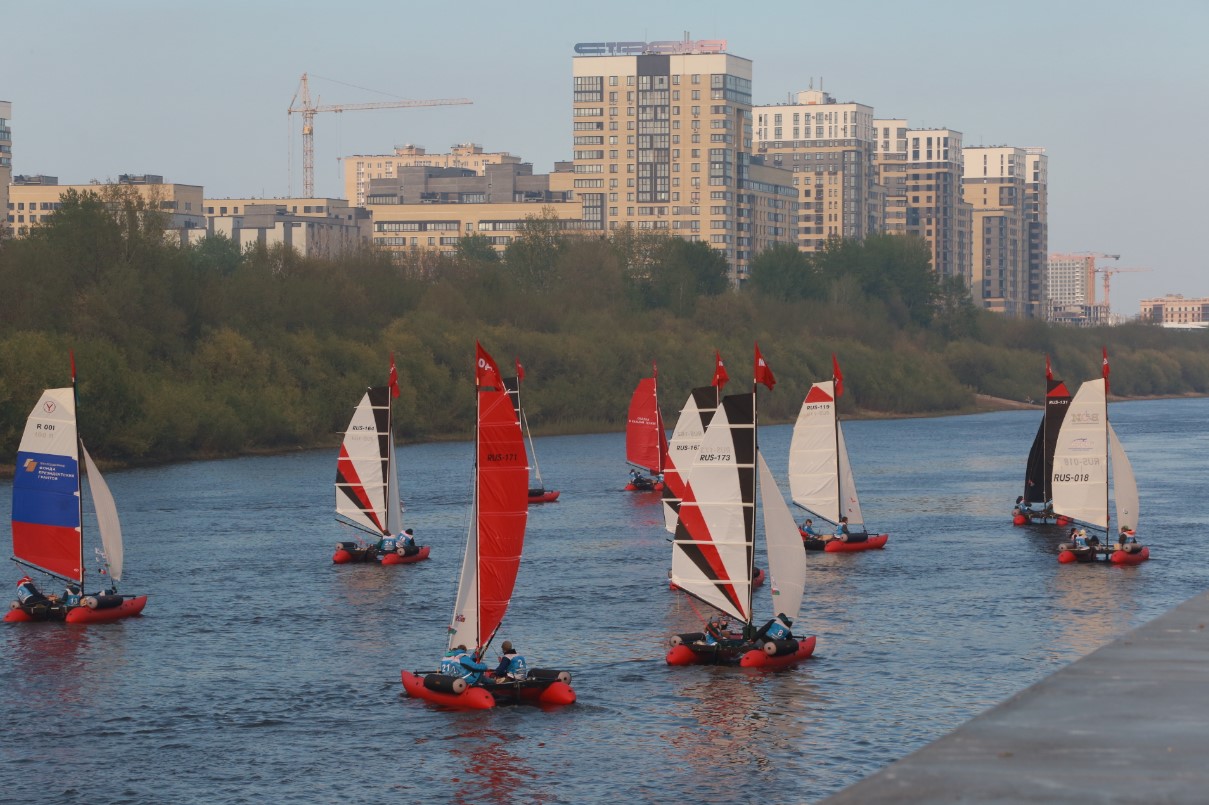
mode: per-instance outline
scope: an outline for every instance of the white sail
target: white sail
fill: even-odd
[[[840,475],[838,471],[837,437],[833,380],[813,384],[802,405],[792,435],[789,458],[789,480],[791,499],[798,505],[831,522],[838,522],[841,515],[840,496]]]
[[[1083,383],[1072,400],[1061,427],[1054,453],[1053,476],[1053,508],[1056,513],[1106,530],[1108,526],[1108,468],[1107,413],[1104,380],[1098,379]]]
[[[668,446],[668,464],[664,470],[665,486],[663,500],[666,530],[674,535],[678,518],[678,509],[681,496],[678,492],[687,483],[690,470],[700,447],[708,423],[716,409],[716,389],[711,386],[693,390],[682,409]]]
[[[89,489],[97,519],[98,527],[109,570],[109,574],[114,582],[120,582],[123,570],[124,553],[120,522],[114,499],[107,485],[81,440],[80,446],[84,458],[89,484]]]
[[[753,394],[726,396],[707,428],[688,478],[689,495],[681,501],[679,522],[673,542],[672,583],[703,601],[744,622],[751,622],[751,584],[753,564],[754,512],[754,449],[755,443]]]
[[[864,523],[858,496],[841,425],[837,421],[836,426],[837,456],[838,460],[837,466],[839,481],[839,506],[841,514],[848,517],[850,526],[856,526]]]
[[[478,486],[476,482],[474,488],[470,522],[455,604],[454,613],[449,630],[448,648],[451,649],[459,645],[463,645],[472,650],[478,646],[479,624],[478,617],[480,612],[478,575],[479,569],[478,544]]]
[[[392,431],[388,429],[387,465],[386,469],[387,485],[387,495],[385,507],[385,522],[387,534],[396,535],[402,532],[402,507],[396,465],[396,448]]]
[[[757,452],[758,459],[760,494],[764,517],[764,527],[773,602],[773,615],[784,614],[795,620],[799,617],[804,592],[806,573],[805,553],[797,526],[774,477],[768,467],[762,454]]]
[[[355,410],[344,436],[339,457],[335,490],[335,510],[337,515],[365,530],[386,535],[392,534],[388,526],[398,521],[397,498],[394,506],[396,513],[388,511],[389,481],[395,474],[391,450],[393,439],[390,429],[390,393],[387,386],[368,389]]]
[[[1111,424],[1108,425],[1108,432],[1110,445],[1114,495],[1117,518],[1116,524],[1117,528],[1138,529],[1139,499],[1136,481],[1130,462]]]

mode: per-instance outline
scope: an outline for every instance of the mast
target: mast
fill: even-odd
[[[658,431],[657,436],[657,450],[658,454],[657,467],[657,474],[662,475],[665,470],[665,466],[666,448],[665,447],[666,437],[659,404],[658,390],[657,367],[656,363],[652,360],[653,380],[654,412]]]
[[[84,470],[77,459],[76,495],[78,511],[79,533],[79,552],[80,586],[83,591],[86,570],[83,547],[84,537],[83,498],[81,477]],[[74,350],[69,350],[75,423],[77,451],[82,459],[84,453],[83,444],[80,434],[78,389],[74,354]]]

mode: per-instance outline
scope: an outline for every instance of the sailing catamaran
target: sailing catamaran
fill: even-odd
[[[40,571],[67,583],[64,595],[40,593],[27,575],[18,582],[20,601],[14,601],[4,618],[6,622],[63,621],[70,623],[93,623],[113,621],[141,614],[148,597],[117,594],[117,586],[123,575],[124,553],[119,517],[112,495],[78,434],[76,376],[72,357],[72,387],[45,390],[28,418],[18,450],[13,486],[12,529],[14,561],[30,569]],[[108,590],[84,595],[84,537],[79,455],[83,456],[102,546],[97,552],[101,574],[110,577]]]
[[[627,462],[635,467],[630,473],[630,479],[625,488],[628,491],[662,491],[668,452],[667,437],[659,406],[657,384],[657,368],[653,365],[652,377],[640,379],[632,396],[628,412],[626,435]],[[645,471],[648,475],[642,475],[639,470]]]
[[[1013,510],[1013,521],[1015,525],[1023,525],[1055,517],[1052,504],[1051,479],[1055,446],[1060,428],[1071,401],[1071,396],[1064,382],[1053,377],[1049,356],[1046,354],[1046,374],[1047,388],[1044,413],[1028,456],[1023,494],[1019,496]],[[1057,525],[1065,525],[1064,518]]]
[[[372,536],[372,543],[362,539],[338,542],[333,558],[335,564],[376,561],[383,565],[414,563],[429,558],[430,546],[414,546],[410,533],[402,530],[402,510],[395,458],[396,454],[392,425],[392,400],[400,395],[397,370],[392,354],[389,381],[386,386],[368,388],[354,412],[344,436],[338,460],[335,484],[335,505],[336,519]]]
[[[675,635],[665,660],[671,665],[708,664],[738,664],[745,667],[785,667],[812,655],[817,638],[794,639],[790,630],[800,611],[805,583],[805,559],[792,515],[756,444],[756,392],[754,383],[751,393],[724,396],[704,433],[681,501],[673,548],[671,582],[693,597],[742,624],[741,632],[728,632],[720,621],[712,618],[706,632]],[[760,488],[775,617],[763,627],[754,627],[752,602],[757,484]],[[756,347],[756,381],[771,387],[776,382]]]
[[[1083,383],[1071,402],[1068,413],[1061,427],[1054,453],[1053,482],[1053,511],[1105,533],[1103,542],[1097,536],[1087,537],[1084,530],[1074,540],[1059,546],[1059,561],[1065,563],[1103,560],[1118,564],[1138,564],[1149,559],[1149,549],[1136,541],[1139,501],[1135,477],[1131,465],[1115,432],[1108,420],[1107,396],[1108,382],[1107,354],[1105,350],[1103,378]],[[1112,533],[1110,509],[1114,507],[1117,517],[1116,542],[1110,545],[1107,536]],[[1109,465],[1113,475],[1113,507],[1109,500]]]
[[[528,470],[521,428],[493,358],[476,343],[477,361],[476,373],[477,403],[473,499],[470,525],[453,616],[448,631],[448,649],[469,648],[475,663],[481,662],[503,619],[513,593],[522,552],[528,508],[527,500]],[[431,672],[401,672],[402,685],[409,696],[461,709],[488,709],[500,702],[528,702],[555,705],[575,702],[568,671],[531,668],[522,679],[496,679],[488,674],[460,676]]]
[[[561,493],[557,490],[547,490],[544,486],[531,433],[520,397],[520,385],[524,378],[524,370],[518,359],[515,363],[517,372],[516,376],[503,378],[503,383],[512,402],[519,421],[522,427],[532,461],[533,474],[536,481],[536,486],[531,481],[528,486],[528,503],[543,503],[556,501]]]
[[[792,435],[789,459],[789,486],[794,503],[840,528],[838,534],[824,535],[800,531],[803,547],[807,550],[821,550],[829,552],[852,552],[884,548],[889,534],[869,534],[866,530],[842,429],[836,413],[836,401],[843,392],[843,377],[836,358],[833,354],[833,379],[813,384],[802,404]]]

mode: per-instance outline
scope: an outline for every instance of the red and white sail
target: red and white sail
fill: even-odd
[[[755,497],[755,393],[725,396],[707,428],[689,472],[687,485],[679,510],[679,519],[673,541],[671,582],[689,594],[744,622],[751,622],[752,577],[754,565]]]
[[[841,427],[836,417],[835,389],[833,380],[813,384],[802,404],[792,434],[789,459],[789,481],[791,497],[795,503],[822,518],[835,523],[845,515],[853,526],[864,521]]]
[[[1072,400],[1061,427],[1054,453],[1052,485],[1054,512],[1101,529],[1108,529],[1108,436],[1105,380],[1095,379],[1082,384]]]
[[[662,500],[664,505],[665,527],[669,533],[675,533],[680,502],[687,486],[689,470],[698,452],[702,439],[718,405],[718,390],[714,385],[694,389],[682,409],[669,444],[664,474],[665,483]]]
[[[632,396],[627,418],[626,449],[627,462],[645,470],[652,475],[664,472],[668,445],[664,425],[659,408],[656,376],[640,379]]]
[[[339,517],[364,530],[391,537],[400,531],[402,517],[395,459],[395,448],[391,425],[391,395],[389,386],[369,387],[355,410],[344,436],[339,455],[335,485],[335,511]]]
[[[465,645],[469,648],[481,649],[487,645],[506,613],[514,587],[521,557],[528,510],[528,469],[522,432],[513,404],[502,384],[500,388],[480,387],[478,391],[475,477],[471,521],[454,612],[449,631],[449,646]]]

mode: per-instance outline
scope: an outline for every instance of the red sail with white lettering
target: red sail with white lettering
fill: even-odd
[[[513,405],[505,389],[479,388],[478,397],[477,444],[473,516],[449,641],[450,646],[486,647],[504,617],[514,588],[521,557],[528,510],[528,469],[522,433]]]
[[[657,391],[657,381],[654,376],[640,380],[632,396],[627,419],[626,442],[627,462],[645,470],[654,475],[663,472],[668,448],[665,428],[659,409]]]

